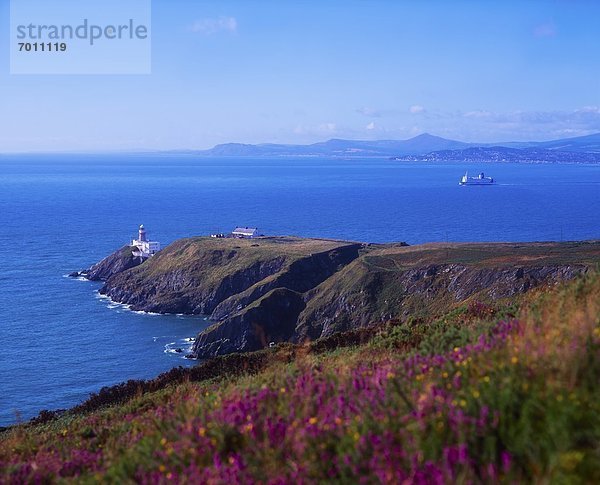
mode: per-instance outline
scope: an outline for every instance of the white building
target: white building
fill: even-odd
[[[242,238],[249,238],[251,239],[260,235],[258,229],[256,228],[242,227],[237,227],[233,230],[231,234],[233,237]]]
[[[153,255],[160,250],[160,243],[157,241],[149,241],[147,238],[146,231],[144,225],[140,225],[137,239],[133,239],[131,245],[138,249],[132,254],[143,258],[147,258]]]

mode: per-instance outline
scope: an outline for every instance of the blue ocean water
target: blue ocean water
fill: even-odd
[[[98,284],[65,278],[66,273],[89,266],[128,241],[143,222],[152,238],[167,243],[186,236],[230,231],[236,225],[258,226],[264,234],[289,234],[376,242],[405,241],[412,244],[430,241],[514,241],[600,238],[600,166],[487,164],[483,167],[458,163],[438,165],[401,163],[382,160],[273,160],[199,159],[187,154],[171,155],[109,155],[1,156],[0,165],[0,426],[32,417],[41,410],[72,406],[103,386],[134,378],[149,378],[176,365],[193,365],[172,350],[189,344],[185,341],[207,325],[200,317],[141,315],[97,297]],[[500,182],[494,187],[458,187],[458,180],[467,169],[474,174],[482,169]]]

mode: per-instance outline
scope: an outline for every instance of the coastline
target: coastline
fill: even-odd
[[[131,266],[117,256],[123,253],[123,248],[94,266],[100,273],[109,275],[97,295],[132,312],[151,315],[178,314],[201,317],[211,325],[196,336],[192,352],[185,357],[201,360],[225,354],[259,350],[283,342],[297,343],[329,336],[335,333],[368,326],[394,318],[406,319],[413,313],[440,313],[473,298],[494,301],[524,293],[540,285],[571,279],[600,261],[600,241],[510,243],[433,243],[411,246],[405,243],[375,244],[279,236],[248,239],[188,238],[177,241],[142,263]]]

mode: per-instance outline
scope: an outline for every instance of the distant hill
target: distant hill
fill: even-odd
[[[368,157],[388,157],[402,155],[418,155],[437,150],[461,149],[470,146],[468,143],[446,139],[425,133],[407,140],[377,140],[373,141],[334,139],[309,145],[263,144],[252,145],[248,144],[231,143],[218,145],[211,149],[196,153],[203,156],[262,156],[267,157],[316,156],[351,157],[355,156]]]
[[[332,139],[328,141],[307,146],[312,150],[317,150],[325,152],[349,155],[384,155],[388,153],[395,153],[400,155],[407,154],[418,154],[430,151],[440,150],[459,149],[468,147],[470,144],[454,140],[446,139],[425,133],[407,140],[389,140],[367,141],[359,141],[336,139]]]
[[[546,162],[567,161],[593,163],[600,161],[600,133],[586,136],[538,142],[468,143],[444,138],[425,133],[406,140],[355,140],[333,139],[308,145],[268,144],[252,144],[230,143],[217,145],[210,149],[192,153],[200,156],[215,157],[229,156],[234,157],[337,157],[341,158],[360,157],[389,158],[420,161],[436,160],[511,161],[542,161]]]
[[[526,148],[515,148],[499,146],[483,147],[478,146],[457,150],[443,150],[435,151],[422,155],[408,155],[393,157],[393,160],[403,161],[446,162],[454,161],[483,163],[488,162],[514,162],[537,163],[600,163],[600,152],[570,151],[563,151],[557,148],[553,149],[536,147]]]
[[[495,144],[501,146],[505,146],[517,148],[536,148],[560,151],[577,152],[596,153],[600,153],[600,133],[571,138],[561,139],[542,142],[510,143],[505,144],[501,143]]]

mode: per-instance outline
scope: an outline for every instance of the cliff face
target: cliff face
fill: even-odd
[[[260,305],[243,308],[235,307],[232,301],[240,301],[254,290],[250,290],[217,308],[215,314],[225,307],[224,319],[199,335],[193,350],[195,357],[205,358],[230,352],[263,348],[268,342],[309,340],[395,318],[405,318],[411,315],[433,315],[442,313],[463,302],[473,299],[488,301],[506,298],[544,284],[552,284],[575,277],[600,261],[600,243],[470,244],[427,245],[408,247],[402,244],[364,247],[359,256],[312,288],[295,288],[293,293],[285,291],[269,293]],[[286,279],[282,275],[267,288],[285,285]],[[303,305],[299,304],[297,292],[302,292]],[[280,309],[290,305],[285,312]]]
[[[302,293],[322,282],[340,268],[358,257],[362,244],[323,240],[310,240],[295,238],[264,238],[252,240],[193,238],[176,241],[140,266],[109,278],[100,292],[121,303],[132,305],[132,309],[164,313],[180,313],[209,315],[214,319],[222,320],[234,315],[276,288],[283,288]]]
[[[339,331],[344,331],[396,318],[402,319],[412,315],[441,314],[455,305],[473,298],[484,301],[496,300],[513,296],[546,283],[555,283],[572,278],[586,270],[586,266],[582,265],[520,267],[516,268],[484,268],[459,264],[448,264],[432,265],[416,268],[393,270],[369,267],[362,258],[351,265],[311,292],[307,306],[299,316],[293,341],[323,337]]]
[[[218,320],[223,320],[233,315],[251,303],[257,300],[272,290],[279,288],[285,288],[299,293],[303,293],[313,288],[331,276],[340,268],[348,264],[358,257],[359,251],[362,246],[358,244],[351,244],[310,255],[296,260],[280,271],[267,277],[241,292],[233,295],[219,303],[213,311],[211,317]]]
[[[411,315],[437,315],[472,299],[488,301],[506,298],[544,284],[553,284],[573,277],[600,263],[600,242],[511,244],[501,243],[426,245],[408,247],[404,244],[372,245],[336,241],[281,237],[250,240],[193,238],[175,242],[141,265],[128,257],[124,248],[89,270],[88,277],[107,280],[101,292],[116,301],[132,305],[133,309],[164,313],[207,314],[216,322],[198,336],[193,349],[193,357],[205,358],[234,352],[256,350],[277,342],[313,339],[395,318],[403,319]]]
[[[216,324],[198,335],[193,351],[196,358],[204,358],[236,352],[258,350],[269,346],[271,342],[275,343],[291,341],[294,335],[298,317],[301,312],[306,306],[302,294],[286,288],[278,288],[269,292],[251,305],[230,318]]]

